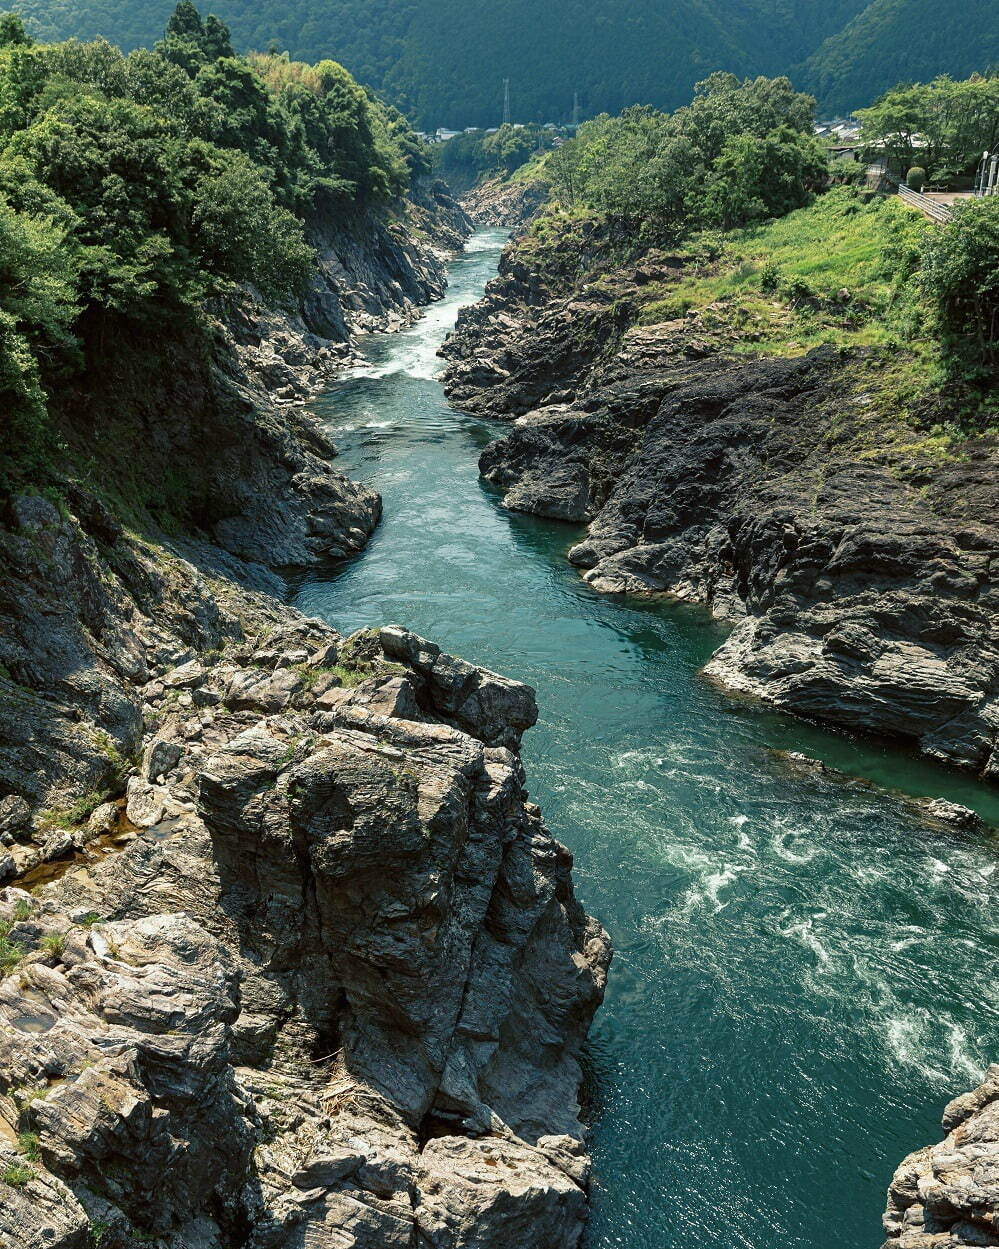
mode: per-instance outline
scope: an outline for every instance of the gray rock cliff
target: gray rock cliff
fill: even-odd
[[[444,350],[448,391],[462,407],[515,422],[510,432],[484,450],[479,466],[512,509],[589,525],[568,556],[595,588],[608,592],[659,593],[702,603],[735,627],[705,672],[724,687],[799,714],[854,729],[909,740],[935,759],[999,779],[999,459],[994,438],[967,439],[952,457],[938,462],[880,444],[879,414],[868,390],[877,359],[823,348],[802,357],[745,359],[706,337],[695,320],[636,326],[630,302],[643,283],[669,274],[682,261],[658,254],[604,274],[599,282],[584,280],[593,255],[606,240],[582,238],[575,249],[555,247],[538,261],[536,240],[513,247],[481,304],[465,314]]]

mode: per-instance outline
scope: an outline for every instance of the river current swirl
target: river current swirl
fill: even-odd
[[[399,622],[463,656],[536,686],[541,718],[523,747],[529,784],[555,835],[574,851],[577,893],[610,931],[616,951],[609,990],[588,1045],[595,1181],[588,1249],[875,1249],[887,1181],[908,1150],[937,1139],[943,1102],[974,1084],[988,1061],[999,1057],[996,898],[999,846],[988,837],[931,830],[888,790],[943,795],[974,806],[999,825],[999,799],[973,782],[935,771],[901,751],[832,734],[728,700],[697,676],[723,632],[696,608],[595,595],[563,558],[578,529],[505,512],[477,474],[478,451],[503,429],[449,408],[437,379],[436,351],[460,306],[476,301],[495,267],[505,235],[481,230],[453,265],[448,296],[403,334],[369,339],[363,364],[316,404],[341,450],[340,468],[383,493],[385,518],[365,553],[342,566],[313,573],[293,587],[295,605],[347,632],[368,624]],[[875,785],[793,774],[773,750],[802,750]]]

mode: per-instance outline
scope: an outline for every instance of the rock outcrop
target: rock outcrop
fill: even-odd
[[[882,1249],[955,1249],[999,1245],[999,1065],[991,1065],[980,1087],[953,1100],[945,1109],[942,1124],[948,1135],[942,1142],[913,1152],[896,1171],[889,1191],[884,1227],[888,1237]]]
[[[460,196],[462,205],[476,225],[515,229],[524,225],[536,215],[545,202],[549,194],[549,186],[542,181],[511,181],[500,178],[492,178],[479,183]]]
[[[531,689],[441,654],[438,648],[396,627],[343,639],[326,626],[252,598],[242,605],[260,632],[253,635],[229,618],[222,649],[150,675],[141,689],[146,743],[117,820],[115,854],[77,849],[32,896],[14,884],[0,894],[0,1019],[0,1244],[5,1249],[125,1249],[153,1239],[168,1249],[303,1249],[310,1245],[576,1247],[586,1216],[587,1159],[578,1116],[579,1049],[602,991],[608,957],[607,938],[572,897],[570,855],[552,839],[527,795],[516,747],[537,714]]]
[[[787,358],[744,358],[706,334],[696,317],[647,326],[635,324],[635,295],[644,282],[679,273],[682,260],[657,253],[592,277],[593,257],[584,255],[580,279],[576,254],[605,240],[583,237],[576,248],[558,248],[533,265],[538,243],[530,238],[509,253],[481,305],[464,315],[446,348],[448,393],[464,408],[515,421],[510,433],[485,449],[479,467],[513,509],[589,525],[568,556],[595,588],[608,592],[661,593],[706,604],[734,630],[705,669],[714,681],[789,711],[855,729],[912,741],[933,758],[999,779],[999,457],[994,438],[968,439],[945,458],[890,444],[869,385],[878,360],[829,348]]]

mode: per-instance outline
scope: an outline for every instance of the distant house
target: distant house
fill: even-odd
[[[848,147],[854,147],[859,143],[861,128],[855,121],[847,119],[834,119],[830,121],[821,121],[816,123],[814,129],[815,136],[835,146]]]
[[[435,141],[441,143],[446,142],[456,137],[461,132],[444,128],[438,128],[435,133]]]

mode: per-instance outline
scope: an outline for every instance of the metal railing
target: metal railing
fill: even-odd
[[[921,211],[927,216],[938,223],[945,224],[951,221],[953,217],[953,213],[950,207],[911,189],[903,184],[899,184],[898,193],[901,198]]]

